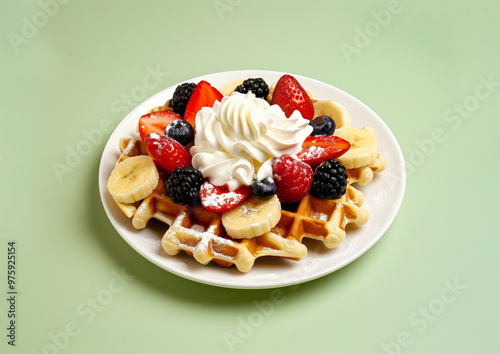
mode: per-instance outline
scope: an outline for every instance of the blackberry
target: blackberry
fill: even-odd
[[[311,136],[320,135],[333,135],[334,132],[336,127],[335,121],[330,117],[325,115],[321,115],[323,116],[318,116],[311,120],[309,124],[313,127],[313,132],[312,130]]]
[[[185,146],[192,142],[194,138],[194,130],[190,123],[184,120],[180,119],[176,119],[168,124],[165,130],[165,135],[177,141],[182,145]]]
[[[252,183],[251,186],[252,193],[259,199],[264,200],[268,199],[273,196],[276,192],[276,185],[274,181],[271,177],[267,177],[266,179],[260,180],[255,179]]]
[[[261,78],[249,78],[251,79],[244,80],[242,84],[236,87],[235,91],[245,94],[251,91],[256,97],[266,99],[269,93],[269,87],[265,81]]]
[[[186,167],[184,168],[175,168],[170,176],[165,183],[165,186],[167,190],[167,194],[173,202],[183,205],[186,204],[197,205],[201,205],[200,196],[200,188],[203,182],[203,177],[201,171],[198,170],[191,167]]]
[[[184,83],[178,86],[177,86],[175,90],[172,98],[170,101],[170,105],[174,111],[184,117],[185,110],[192,93],[196,87],[196,84],[192,83]]]
[[[346,193],[347,181],[348,176],[344,166],[339,162],[332,159],[328,159],[320,164],[316,169],[313,177],[313,181],[310,193],[317,197],[329,199],[337,199],[341,197]]]

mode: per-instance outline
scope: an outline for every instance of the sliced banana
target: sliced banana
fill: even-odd
[[[351,169],[366,166],[372,163],[377,159],[378,153],[377,141],[375,131],[370,127],[366,126],[361,129],[352,127],[344,127],[335,131],[334,135],[346,140],[351,144],[350,149],[343,155],[337,158],[338,161],[343,164],[346,169]]]
[[[339,103],[333,101],[327,100],[321,100],[313,103],[314,109],[314,117],[325,115],[331,117],[335,122],[337,128],[346,127],[350,127],[352,121],[351,117],[347,111],[344,106]]]
[[[130,204],[143,199],[149,195],[156,188],[159,179],[159,175],[153,159],[147,155],[141,155],[128,158],[116,165],[111,174],[108,180],[107,186],[110,193],[118,202]]]
[[[279,221],[281,217],[281,206],[278,197],[275,195],[267,200],[260,200],[251,194],[246,200],[235,208],[222,214],[222,222],[228,235],[234,238],[252,238],[263,234],[271,230]]]
[[[236,88],[238,86],[242,84],[243,84],[244,79],[239,79],[241,80],[233,80],[229,82],[228,82],[221,87],[219,91],[220,91],[223,96],[229,96]]]

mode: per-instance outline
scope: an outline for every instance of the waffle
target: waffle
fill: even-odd
[[[362,208],[363,194],[349,184],[343,197],[336,200],[321,199],[308,195],[291,210],[281,210],[281,218],[277,225],[265,234],[249,239],[236,240],[227,235],[221,221],[221,214],[208,211],[201,207],[180,205],[172,202],[166,194],[164,183],[164,176],[160,175],[160,181],[156,189],[141,202],[130,204],[117,203],[127,216],[132,219],[133,226],[138,229],[143,229],[152,218],[160,220],[169,226],[161,241],[165,252],[170,255],[175,255],[182,250],[192,256],[201,264],[206,264],[212,261],[222,266],[235,265],[239,271],[245,272],[251,269],[257,257],[274,256],[297,260],[304,258],[307,253],[307,248],[302,242],[304,237],[322,241],[327,248],[335,248],[345,239],[345,226],[351,223],[361,225],[368,221],[368,212]],[[121,154],[118,161],[140,154],[146,153],[141,138],[125,137],[120,140]],[[383,169],[385,160],[381,154],[380,160],[362,171],[358,169],[348,171],[352,183],[359,181],[368,183],[372,180],[367,176]]]

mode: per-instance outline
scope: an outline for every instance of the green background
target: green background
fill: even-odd
[[[7,299],[7,241],[17,242],[17,335],[16,348],[7,345],[8,301],[0,304],[1,353],[209,353],[302,352],[333,353],[498,353],[499,285],[498,279],[500,240],[496,224],[499,199],[498,174],[500,87],[499,1],[270,1],[230,0],[182,1],[142,1],[129,4],[122,1],[2,1],[0,15],[0,243],[0,290]],[[111,130],[101,129],[103,137],[92,142],[87,154],[59,179],[53,168],[55,162],[64,164],[69,151],[86,139],[85,133],[99,128],[103,121],[111,120],[115,127],[128,111],[147,97],[173,84],[207,73],[243,69],[264,69],[296,73],[332,84],[356,96],[381,116],[397,137],[407,162],[408,172],[405,198],[397,218],[383,238],[365,255],[337,272],[302,285],[274,290],[231,290],[199,284],[170,274],[147,261],[124,242],[109,223],[99,198],[97,180],[99,159]],[[141,89],[149,68],[166,74],[158,78],[155,88]],[[124,270],[126,278],[115,276]]]

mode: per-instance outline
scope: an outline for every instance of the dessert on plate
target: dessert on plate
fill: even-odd
[[[340,103],[329,100],[317,100],[291,75],[284,75],[270,86],[261,78],[235,79],[218,89],[206,81],[180,84],[162,107],[154,107],[139,118],[136,133],[121,138],[119,145],[120,155],[106,185],[117,205],[137,229],[144,229],[153,217],[167,225],[161,243],[166,253],[173,256],[183,250],[203,265],[212,261],[224,267],[234,265],[242,272],[250,271],[257,257],[272,256],[301,260],[308,254],[303,238],[319,240],[328,248],[336,248],[345,238],[347,224],[364,225],[370,214],[363,207],[364,196],[354,185],[364,186],[371,182],[375,173],[385,170],[386,160],[378,151],[376,134],[371,127],[353,128],[351,116]]]

